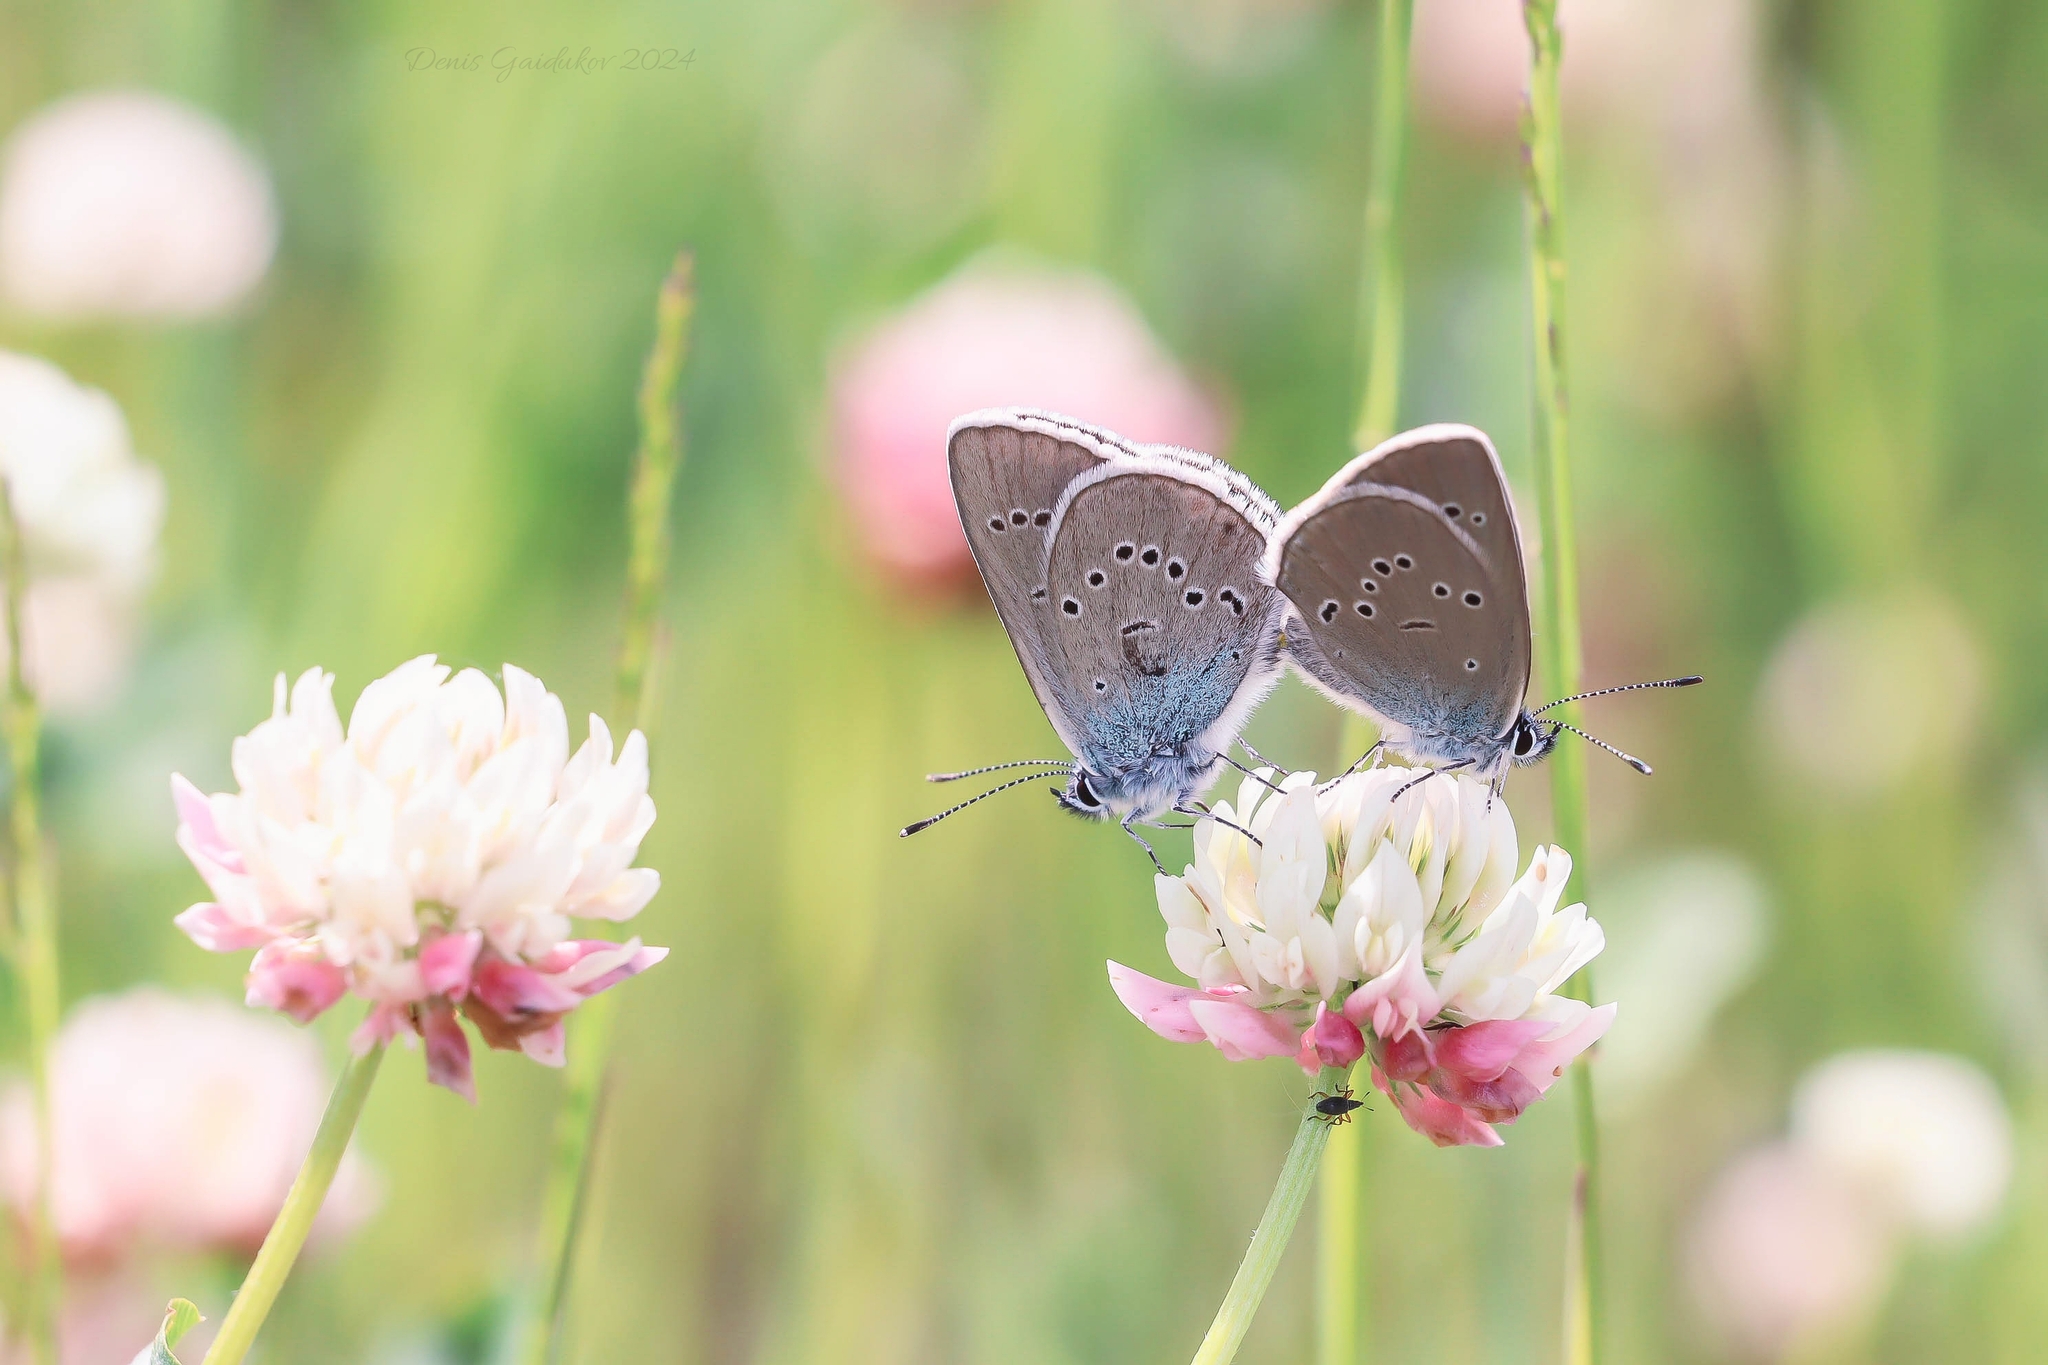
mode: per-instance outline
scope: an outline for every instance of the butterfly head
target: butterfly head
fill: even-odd
[[[1151,818],[1182,805],[1209,787],[1221,765],[1221,757],[1189,745],[1167,746],[1130,765],[1094,767],[1076,763],[1064,789],[1055,789],[1054,795],[1061,807],[1078,816],[1092,820],[1122,818],[1136,812],[1140,818]]]
[[[1548,756],[1555,747],[1563,727],[1539,720],[1525,709],[1518,715],[1505,740],[1509,756],[1515,766],[1525,766],[1538,763]]]

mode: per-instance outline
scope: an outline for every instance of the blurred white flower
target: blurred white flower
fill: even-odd
[[[78,711],[106,699],[117,684],[129,656],[136,607],[153,571],[164,500],[163,480],[154,468],[135,459],[122,411],[106,393],[76,384],[55,366],[36,358],[0,350],[0,465],[24,538],[30,579],[25,607],[25,670],[40,698],[57,711]]]
[[[1985,1226],[1999,1210],[2013,1171],[2012,1124],[1996,1086],[1978,1067],[1957,1056],[1929,1051],[1875,1049],[1837,1054],[1809,1072],[1794,1092],[1791,1119],[1791,1141],[1814,1161],[1860,1193],[1878,1213],[1913,1231],[1944,1240],[1959,1239]]]
[[[1692,1299],[1713,1335],[1730,1354],[1745,1360],[1778,1361],[1801,1356],[1856,1328],[1879,1303],[1893,1269],[1894,1245],[1891,1228],[1844,1181],[1792,1144],[1774,1143],[1743,1154],[1717,1177],[1687,1229],[1683,1268]]]
[[[1769,938],[1765,888],[1755,870],[1733,854],[1699,851],[1674,855],[1602,889],[1609,922],[1620,926],[1600,975],[1603,986],[1630,1003],[1630,1026],[1603,1045],[1599,1096],[1604,1104],[1622,1108],[1653,1095],[1659,1084],[1675,1077],[1706,1039],[1721,1007],[1753,977]]]
[[[1980,654],[1971,632],[1949,601],[1930,591],[1915,589],[1874,597],[1839,600],[1814,609],[1787,633],[1766,664],[1759,701],[1774,765],[1844,796],[1870,797],[1893,788],[1931,757],[1962,752],[1973,734],[1982,699]]]
[[[656,871],[630,866],[653,819],[644,736],[634,730],[614,758],[611,733],[593,714],[589,738],[572,756],[563,704],[534,677],[507,664],[504,695],[477,669],[456,673],[424,655],[365,687],[344,731],[332,699],[333,675],[309,669],[288,693],[278,676],[272,717],[233,744],[233,769],[241,791],[208,796],[174,778],[179,842],[218,898],[179,915],[178,924],[201,946],[218,952],[258,948],[249,979],[249,1000],[309,1021],[351,991],[377,1005],[355,1038],[358,1050],[409,1031],[425,1039],[430,1078],[473,1099],[468,1041],[455,1014],[458,1007],[491,1046],[519,1050],[551,1066],[562,1063],[563,1016],[587,998],[661,960],[665,949],[569,938],[572,917],[622,921],[637,915],[660,886]]]
[[[981,407],[1036,406],[1114,429],[1132,440],[1215,450],[1223,427],[1212,405],[1165,352],[1130,302],[1109,283],[1092,274],[983,263],[971,265],[857,338],[833,363],[831,390],[837,482],[861,543],[875,563],[900,580],[925,587],[973,582],[973,564],[954,505],[946,461],[946,433],[955,416]]]
[[[119,317],[187,319],[217,315],[239,303],[263,277],[274,251],[277,229],[269,181],[263,168],[216,119],[180,102],[140,91],[75,95],[38,112],[12,135],[0,167],[0,291],[24,311],[60,319]]]
[[[145,1248],[250,1253],[265,1236],[311,1143],[328,1095],[330,1079],[316,1042],[286,1026],[223,1002],[144,988],[79,1004],[58,1034],[50,1056],[51,1118],[57,1160],[52,1177],[53,1220],[68,1262],[106,1266]],[[18,1211],[34,1196],[38,1164],[35,1125],[26,1083],[16,1082],[0,1098],[0,1191]],[[362,1221],[376,1201],[375,1180],[354,1155],[345,1159],[320,1216],[320,1226],[333,1235]]]
[[[1602,949],[1604,935],[1582,905],[1559,906],[1572,864],[1562,849],[1538,848],[1519,881],[1514,821],[1484,783],[1460,774],[1418,780],[1426,770],[1390,766],[1352,775],[1319,790],[1313,773],[1291,774],[1273,791],[1271,770],[1244,780],[1235,806],[1225,800],[1194,829],[1194,862],[1183,877],[1155,877],[1170,958],[1199,985],[1179,988],[1111,963],[1111,981],[1128,1009],[1155,1031],[1177,1041],[1209,1041],[1232,1059],[1293,1054],[1307,1070],[1373,1057],[1373,1077],[1413,1127],[1440,1144],[1498,1145],[1494,1124],[1511,1122],[1558,1078],[1567,1064],[1605,1032],[1616,1012],[1556,994],[1564,982]]]

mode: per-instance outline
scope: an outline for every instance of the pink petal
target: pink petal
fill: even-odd
[[[1344,1003],[1345,1016],[1362,1029],[1369,1021],[1375,1033],[1384,1039],[1401,1037],[1425,1027],[1442,1008],[1441,999],[1429,982],[1423,967],[1419,946],[1411,947],[1393,967],[1352,993]]]
[[[1430,1088],[1443,1099],[1465,1109],[1488,1124],[1510,1123],[1541,1097],[1541,1091],[1519,1071],[1510,1068],[1495,1078],[1480,1080],[1457,1076],[1440,1069],[1431,1075]]]
[[[1488,1081],[1498,1077],[1513,1064],[1526,1045],[1555,1025],[1545,1020],[1491,1020],[1437,1031],[1432,1036],[1438,1067],[1467,1081]]]
[[[470,989],[473,967],[484,940],[481,931],[473,930],[466,933],[444,935],[431,941],[420,951],[417,960],[424,986],[428,993],[460,1001]]]
[[[1190,1011],[1189,1001],[1203,998],[1203,992],[1196,988],[1171,985],[1111,961],[1108,965],[1110,982],[1119,999],[1136,1018],[1162,1037],[1179,1042],[1201,1042],[1207,1036]]]
[[[282,942],[273,942],[257,953],[247,980],[247,1004],[276,1009],[301,1023],[310,1023],[346,993],[347,979],[342,971],[324,958],[295,951]]]
[[[355,1056],[365,1055],[379,1043],[387,1044],[414,1027],[410,1005],[387,1002],[376,1005],[362,1023],[350,1035],[350,1049]]]
[[[1545,1092],[1562,1075],[1565,1068],[1609,1029],[1618,1010],[1618,1004],[1610,1003],[1591,1011],[1575,1028],[1559,1038],[1528,1044],[1515,1059],[1511,1066],[1534,1084],[1539,1094]]]
[[[1294,1054],[1297,1049],[1297,1034],[1285,1019],[1249,1005],[1199,996],[1186,1002],[1185,1008],[1205,1037],[1221,1051],[1227,1059],[1235,1061]]]
[[[172,776],[172,794],[183,832],[189,832],[191,843],[188,853],[194,850],[231,872],[242,873],[246,869],[241,854],[220,833],[207,797],[180,775]]]
[[[1384,1076],[1375,1069],[1373,1083],[1394,1100],[1396,1107],[1410,1127],[1439,1146],[1501,1146],[1504,1140],[1492,1128],[1464,1109],[1423,1088],[1405,1083],[1388,1084]]]
[[[469,1042],[453,1009],[444,1002],[425,1007],[420,1013],[420,1031],[425,1043],[427,1074],[430,1082],[447,1088],[474,1104],[476,1100]]]
[[[556,1020],[545,1028],[523,1035],[520,1039],[520,1049],[530,1058],[544,1065],[561,1068],[565,1063],[565,1027],[562,1021]]]
[[[1389,1077],[1398,1082],[1417,1082],[1430,1074],[1435,1068],[1431,1033],[1419,1029],[1403,1033],[1384,1042],[1380,1050],[1379,1065]]]
[[[1317,1058],[1324,1067],[1348,1068],[1354,1065],[1365,1052],[1365,1041],[1359,1028],[1341,1012],[1330,1012],[1325,1002],[1318,1002],[1315,1021],[1304,1034],[1304,1045],[1312,1044]]]
[[[204,950],[216,952],[230,952],[262,947],[276,937],[276,931],[265,926],[245,924],[237,920],[220,903],[197,903],[175,918],[174,923]]]
[[[472,973],[471,991],[496,1013],[507,1017],[528,1014],[567,1012],[581,1002],[582,996],[532,968],[491,955],[482,958]]]
[[[664,960],[670,951],[664,947],[642,947],[637,949],[624,961],[586,982],[570,987],[584,998],[594,996]]]

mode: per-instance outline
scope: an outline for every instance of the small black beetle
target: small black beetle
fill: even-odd
[[[1353,1098],[1353,1090],[1347,1086],[1334,1093],[1318,1092],[1313,1096],[1315,1112],[1332,1126],[1350,1122],[1352,1112],[1364,1106],[1364,1101]]]

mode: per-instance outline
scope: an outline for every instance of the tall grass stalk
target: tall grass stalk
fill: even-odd
[[[620,733],[648,725],[659,638],[660,607],[670,550],[669,511],[684,448],[675,392],[687,358],[690,327],[695,305],[694,259],[688,250],[679,253],[657,296],[655,337],[644,366],[638,397],[639,437],[627,499],[628,550],[622,636],[616,671],[616,721]],[[563,1359],[571,1284],[590,1193],[604,1115],[615,1002],[602,994],[580,1008],[571,1024],[573,1044],[542,1200],[534,1296],[522,1318],[515,1359],[525,1365],[547,1365]]]
[[[1366,450],[1393,434],[1398,415],[1404,336],[1402,259],[1399,227],[1407,130],[1408,72],[1413,0],[1382,0],[1376,47],[1375,107],[1360,279],[1358,342],[1364,370],[1358,417],[1352,434],[1353,453]],[[1364,1131],[1362,1127],[1331,1137],[1320,1187],[1318,1215],[1317,1365],[1358,1365],[1365,1319],[1361,1275],[1364,1184]],[[1348,716],[1341,730],[1336,771],[1342,771],[1370,742],[1363,721]]]
[[[1304,1103],[1303,1114],[1274,1191],[1224,1299],[1191,1365],[1230,1365],[1271,1282],[1312,1187],[1332,1128],[1331,1121],[1317,1113],[1313,1099]],[[1347,1086],[1350,1068],[1324,1067],[1317,1078],[1318,1092],[1333,1092]]]
[[[1535,458],[1542,543],[1542,682],[1550,698],[1580,691],[1581,641],[1570,459],[1565,327],[1566,272],[1561,203],[1562,130],[1559,79],[1563,43],[1557,20],[1558,0],[1523,0],[1524,19],[1531,45],[1530,80],[1523,122],[1523,147],[1530,260]],[[1580,1171],[1576,1188],[1579,1234],[1570,1240],[1574,1262],[1567,1276],[1578,1297],[1566,1312],[1565,1359],[1568,1365],[1598,1365],[1603,1324],[1599,1206],[1600,1164],[1591,1070],[1583,1060],[1574,1070],[1574,1095]],[[1550,758],[1555,839],[1576,857],[1573,896],[1583,898],[1588,846],[1588,808],[1584,746],[1561,745]],[[1575,995],[1591,998],[1590,971],[1579,972]],[[1564,708],[1560,718],[1575,721],[1574,708]]]
[[[1354,451],[1364,451],[1393,434],[1399,399],[1403,337],[1403,283],[1399,231],[1403,170],[1407,137],[1408,67],[1413,0],[1382,0],[1372,155],[1364,229],[1365,258],[1361,275],[1359,334],[1365,357],[1366,377],[1353,438]]]
[[[49,882],[40,817],[41,710],[25,679],[22,629],[27,583],[26,549],[6,481],[0,479],[0,570],[5,576],[6,641],[8,661],[4,703],[0,710],[11,779],[8,836],[10,917],[5,928],[23,1010],[38,1152],[42,1153],[30,1212],[25,1334],[33,1365],[56,1365],[56,1322],[63,1292],[62,1268],[52,1220],[49,1052],[58,1027],[61,1009],[56,905]]]

